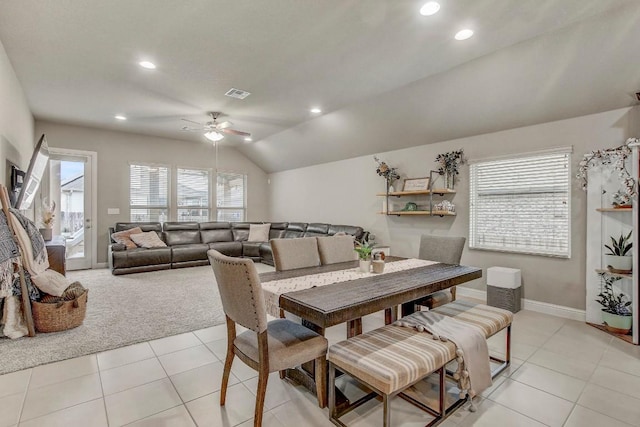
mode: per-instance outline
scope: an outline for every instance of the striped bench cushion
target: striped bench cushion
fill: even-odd
[[[451,317],[469,324],[479,329],[488,338],[511,324],[513,319],[513,314],[509,311],[502,309],[485,305],[462,300],[457,300],[434,309],[434,312]]]
[[[344,369],[350,374],[386,394],[390,394],[403,389],[430,374],[454,359],[456,349],[453,343],[434,340],[430,334],[423,332],[418,332],[411,328],[388,325],[330,346],[328,353],[328,360],[340,368]]]

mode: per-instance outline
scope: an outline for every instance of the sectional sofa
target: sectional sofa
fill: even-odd
[[[162,224],[158,222],[128,223],[121,222],[110,228],[110,243],[108,252],[109,264],[113,275],[204,265],[208,264],[206,252],[210,249],[215,249],[226,255],[250,258],[255,261],[273,265],[273,255],[269,241],[257,242],[248,241],[251,222],[166,222]],[[270,224],[269,239],[278,238],[289,238],[333,235],[340,232],[352,235],[359,241],[366,237],[366,232],[358,226],[324,224],[324,223],[279,222]],[[131,229],[139,226],[144,231],[155,231],[168,247],[146,249],[142,248],[128,249],[122,244],[115,242],[111,236],[115,232]]]

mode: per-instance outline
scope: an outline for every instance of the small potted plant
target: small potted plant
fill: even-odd
[[[613,289],[613,283],[621,278],[609,276],[605,273],[600,273],[601,279],[602,289],[598,296],[597,302],[603,306],[602,311],[604,325],[608,331],[621,334],[629,334],[632,324],[632,314],[629,307],[632,303],[625,294],[621,293],[616,294]]]
[[[362,242],[357,242],[354,250],[357,252],[360,264],[359,265],[360,271],[366,273],[370,272],[372,253],[373,248],[374,244],[367,241]]]
[[[632,229],[626,236],[622,235],[617,239],[611,236],[611,245],[603,245],[609,250],[609,254],[605,254],[605,260],[608,268],[611,272],[626,274],[631,273],[632,269],[633,258],[630,252],[631,252],[633,243],[630,241],[632,233]]]

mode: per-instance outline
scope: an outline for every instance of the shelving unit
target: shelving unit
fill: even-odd
[[[590,169],[588,177],[589,183],[587,189],[587,258],[586,281],[586,320],[588,324],[613,335],[629,343],[640,344],[640,313],[639,262],[640,231],[638,227],[638,221],[640,210],[637,193],[633,198],[631,207],[617,208],[611,207],[610,197],[619,189],[618,174],[607,169],[610,165]],[[602,306],[595,301],[601,289],[601,284],[599,273],[622,279],[614,283],[614,291],[623,293],[631,298],[632,324],[631,333],[626,335],[614,333],[607,330],[602,319]],[[633,262],[633,269],[631,274],[623,274],[611,272],[607,269],[604,257],[606,250],[603,245],[610,243],[610,236],[616,237],[625,234],[632,230],[633,248],[632,252]],[[638,148],[637,144],[631,148],[633,155],[626,167],[631,171],[632,176],[637,180],[639,176],[639,167]]]
[[[438,210],[434,210],[433,195],[445,196],[446,195],[456,194],[455,190],[443,188],[432,188],[433,184],[433,178],[434,172],[438,177],[437,171],[430,171],[429,188],[428,190],[413,191],[397,191],[382,193],[377,193],[376,196],[386,197],[387,212],[378,212],[378,214],[401,216],[437,216],[441,217],[450,216],[456,216],[456,212]],[[389,210],[389,198],[394,197],[399,198],[412,196],[429,196],[428,202],[429,210],[400,211],[396,210]]]

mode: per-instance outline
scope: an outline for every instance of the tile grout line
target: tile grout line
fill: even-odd
[[[23,397],[22,402],[18,416],[18,425],[21,423],[24,410],[28,393],[30,389],[29,386],[31,382],[33,375],[33,368],[29,368],[30,370],[29,376]]]

